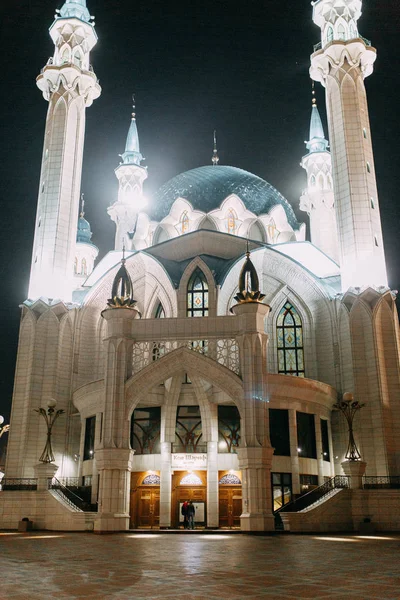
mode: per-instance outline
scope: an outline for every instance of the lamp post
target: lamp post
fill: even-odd
[[[366,405],[355,401],[352,393],[348,392],[343,395],[342,400],[334,404],[333,408],[342,412],[347,421],[349,438],[348,445],[345,457],[348,461],[361,461],[361,455],[355,442],[353,431],[353,423],[356,413]]]
[[[0,417],[0,438],[1,438],[3,434],[9,431],[10,426],[9,424],[7,425],[2,426],[4,422],[5,419],[4,418],[1,414]]]
[[[42,415],[45,420],[47,428],[47,437],[45,446],[43,451],[39,459],[40,463],[52,463],[55,459],[52,448],[51,440],[52,430],[54,424],[58,417],[66,411],[60,409],[56,411],[55,408],[57,402],[53,399],[49,399],[47,403],[47,410],[43,408],[33,409],[41,415]]]

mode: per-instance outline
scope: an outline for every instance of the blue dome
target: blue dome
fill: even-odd
[[[151,210],[151,215],[154,219],[159,221],[168,214],[175,200],[180,197],[186,199],[192,204],[193,208],[207,213],[220,207],[221,203],[231,194],[237,195],[245,204],[246,208],[257,215],[266,214],[276,205],[281,205],[284,209],[289,223],[293,229],[299,229],[300,225],[297,220],[294,212],[288,201],[269,183],[257,176],[239,168],[228,166],[204,166],[179,174],[161,187],[153,199]]]
[[[77,238],[77,242],[86,243],[91,243],[91,240],[92,234],[89,222],[81,216],[80,215],[78,222]]]

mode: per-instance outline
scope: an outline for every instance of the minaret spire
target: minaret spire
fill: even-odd
[[[81,208],[80,217],[83,218],[84,218],[84,208],[85,202],[84,198],[84,194],[82,191],[81,196]]]
[[[216,130],[214,130],[213,137],[214,144],[213,148],[213,152],[212,161],[213,166],[217,166],[219,162],[219,160],[217,148],[217,143]]]
[[[146,201],[143,195],[143,184],[147,177],[147,168],[141,165],[143,158],[140,150],[135,108],[135,99],[132,95],[133,107],[130,125],[126,141],[125,152],[121,155],[122,161],[114,171],[119,182],[118,200],[107,209],[110,217],[116,224],[115,250],[121,251],[126,239],[128,241],[128,251],[138,247],[146,247],[144,240],[145,235],[140,229],[140,212],[146,206]],[[141,242],[138,241],[138,236],[142,236]]]
[[[346,292],[350,287],[387,287],[387,278],[382,233],[366,93],[364,81],[372,72],[377,53],[369,41],[359,35],[357,22],[361,15],[362,0],[319,0],[313,3],[313,20],[321,29],[321,43],[311,57],[311,78],[320,81],[326,89],[326,103],[329,107],[328,116],[329,132],[333,158],[333,176],[336,213],[340,244],[340,259],[342,291]]]
[[[337,233],[336,216],[334,200],[331,155],[328,149],[329,144],[325,137],[322,123],[318,109],[315,94],[314,83],[312,89],[312,102],[309,141],[305,142],[308,152],[302,159],[300,165],[307,171],[307,186],[300,199],[300,209],[308,213],[310,220],[310,226],[311,242],[331,258],[337,262],[339,261],[339,246]]]
[[[32,261],[28,298],[35,299],[41,296],[70,302],[75,288],[77,228],[80,205],[80,195],[86,110],[101,93],[101,88],[90,64],[90,52],[97,42],[93,20],[86,6],[85,0],[66,0],[61,8],[49,30],[54,46],[54,53],[37,78],[37,84],[49,106],[46,123]]]

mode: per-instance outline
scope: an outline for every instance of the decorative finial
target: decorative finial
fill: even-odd
[[[132,120],[135,120],[136,116],[135,109],[135,97],[133,93],[132,96]]]
[[[84,194],[82,191],[81,196],[81,210],[80,217],[83,218],[85,213],[84,212]]]
[[[111,297],[107,302],[108,307],[113,309],[124,308],[133,309],[137,303],[133,296],[133,287],[131,278],[125,266],[126,259],[125,258],[125,243],[123,246],[123,256],[121,260],[121,265],[114,279],[112,290]]]
[[[121,263],[124,265],[126,261],[125,256],[125,238],[123,238],[123,245],[122,250],[123,254],[122,258]]]
[[[212,162],[213,166],[217,166],[219,162],[218,152],[217,151],[217,147],[216,130],[214,130],[213,138],[214,140],[213,154],[212,158]]]
[[[239,292],[234,298],[239,304],[244,303],[253,302],[260,303],[265,296],[265,295],[260,292],[259,287],[259,279],[255,268],[250,258],[249,241],[247,238],[246,243],[246,260],[241,270],[239,277]]]
[[[315,106],[316,108],[317,104],[315,96],[315,92],[314,81],[312,81],[312,106]]]

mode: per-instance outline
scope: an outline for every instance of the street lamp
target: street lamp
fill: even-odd
[[[47,403],[47,411],[43,408],[33,409],[41,415],[42,415],[45,420],[47,428],[47,437],[45,446],[43,451],[39,459],[40,462],[45,463],[52,463],[55,459],[52,448],[51,439],[52,429],[55,422],[59,416],[65,412],[64,410],[60,409],[56,411],[55,409],[56,403],[55,399],[50,398]]]
[[[352,393],[348,392],[343,395],[342,400],[334,404],[333,408],[341,411],[347,421],[348,426],[349,440],[347,450],[345,457],[348,461],[358,461],[362,458],[355,442],[353,431],[353,421],[356,413],[366,405],[355,401]]]
[[[2,426],[5,420],[3,416],[1,414],[0,417],[0,438],[1,438],[3,434],[9,431],[10,425],[6,425]]]

